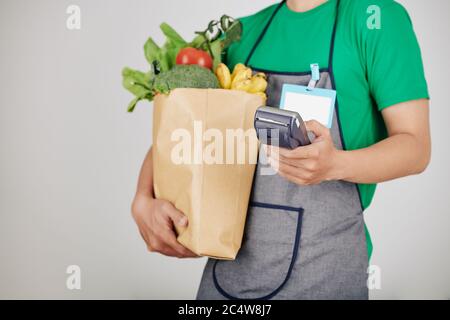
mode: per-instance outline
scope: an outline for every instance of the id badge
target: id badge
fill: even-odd
[[[311,88],[306,86],[287,84],[283,84],[280,106],[281,109],[298,112],[304,121],[315,120],[327,127],[331,128],[333,119],[335,102],[336,102],[336,91],[327,89],[317,88]]]

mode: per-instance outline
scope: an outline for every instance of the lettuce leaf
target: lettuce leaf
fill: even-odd
[[[198,35],[189,43],[184,40],[173,28],[166,23],[161,23],[160,28],[166,38],[165,42],[160,48],[152,38],[148,38],[144,45],[144,55],[150,66],[150,71],[146,73],[129,68],[122,69],[122,85],[135,96],[128,106],[129,113],[133,111],[138,102],[144,100],[153,101],[155,89],[153,87],[155,76],[160,72],[166,72],[172,69],[176,64],[176,57],[181,49],[187,47],[192,47],[207,51],[213,59],[213,71],[221,62],[223,53],[233,42],[239,41],[242,30],[241,22],[232,20],[229,16],[222,16],[221,21],[221,28],[219,28],[219,34],[208,39],[206,31],[202,32],[197,32]],[[207,30],[212,26],[218,26],[218,21],[211,21]]]
[[[156,44],[152,38],[149,38],[144,45],[144,52],[146,59],[151,66],[154,61],[158,61],[162,72],[170,70],[175,64],[177,55],[180,50],[188,45],[188,43],[171,27],[166,23],[161,23],[160,28],[166,37],[166,41],[162,47],[160,47]]]
[[[123,78],[122,83],[125,88],[132,93],[135,97],[130,103],[128,107],[128,112],[132,112],[138,102],[145,99],[152,102],[153,98],[152,82],[154,75],[152,72],[144,73],[140,71],[125,67],[122,71],[122,76]]]

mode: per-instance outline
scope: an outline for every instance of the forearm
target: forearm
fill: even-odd
[[[402,133],[390,137],[374,145],[367,148],[353,151],[338,151],[336,163],[336,177],[340,180],[363,184],[378,183],[406,176],[420,173],[427,167],[430,157],[430,144],[427,137],[418,138],[408,133]]]
[[[138,181],[137,192],[135,193],[140,194],[142,194],[148,196],[154,197],[153,188],[153,165],[152,148],[150,148],[143,162]]]

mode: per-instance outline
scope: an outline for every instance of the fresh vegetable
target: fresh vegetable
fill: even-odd
[[[218,80],[211,70],[205,68],[197,65],[175,65],[172,69],[160,73],[156,75],[149,73],[145,74],[139,71],[133,70],[129,68],[124,68],[122,72],[123,78],[123,83],[124,87],[136,96],[131,102],[128,107],[128,111],[132,112],[139,101],[146,99],[152,101],[156,94],[167,94],[172,90],[178,88],[220,88]]]
[[[136,96],[129,104],[128,107],[128,111],[132,112],[139,101],[144,100],[152,101],[154,96],[153,91],[151,87],[151,82],[154,77],[153,72],[144,73],[140,71],[135,70],[128,68],[124,68],[122,71],[123,82],[123,86],[129,91]]]
[[[198,65],[206,68],[211,69],[213,65],[213,61],[210,55],[206,52],[200,49],[196,49],[191,47],[187,47],[180,50],[176,58],[176,64],[181,65]]]
[[[196,48],[200,48],[208,52],[213,59],[213,70],[215,70],[222,61],[222,54],[232,43],[240,40],[242,30],[242,26],[240,22],[224,14],[219,21],[212,20],[205,31],[196,32],[198,35],[189,45]]]
[[[164,45],[160,47],[156,44],[152,38],[149,38],[144,45],[144,53],[147,60],[152,67],[157,60],[161,72],[170,70],[175,64],[176,58],[180,50],[189,44],[172,28],[166,23],[162,23],[160,28],[166,37],[166,41]]]
[[[159,74],[156,76],[152,84],[154,94],[160,93],[167,94],[172,90],[178,88],[220,88],[218,80],[212,72],[206,68],[195,65],[177,65],[170,70]]]
[[[155,94],[162,92],[167,93],[172,89],[179,87],[206,88],[219,88],[218,78],[208,69],[215,70],[222,60],[222,53],[234,42],[240,40],[242,29],[241,23],[224,14],[219,21],[211,21],[205,31],[196,32],[197,36],[190,42],[185,41],[175,30],[164,22],[160,27],[167,40],[160,48],[151,37],[144,44],[145,57],[151,67],[147,73],[125,67],[122,72],[123,86],[135,96],[128,106],[128,111],[132,112],[139,101],[144,100],[152,101]],[[182,68],[190,65],[195,68]]]

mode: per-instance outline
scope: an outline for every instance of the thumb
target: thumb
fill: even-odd
[[[315,120],[308,120],[310,121],[306,121],[305,124],[307,131],[311,131],[315,136],[317,138],[328,136],[330,133],[328,128],[323,125],[319,122]]]
[[[174,206],[170,204],[170,206],[167,206],[166,209],[167,214],[174,224],[180,227],[186,227],[188,223],[188,219],[187,218],[181,211],[177,210]]]

